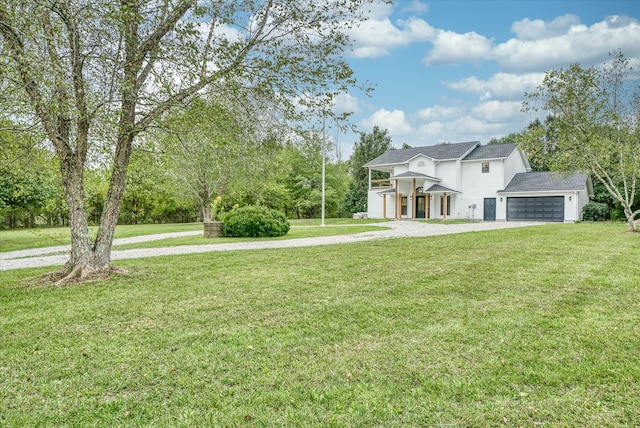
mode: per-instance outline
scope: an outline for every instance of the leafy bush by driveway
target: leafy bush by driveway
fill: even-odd
[[[282,213],[263,206],[246,206],[233,210],[224,217],[223,231],[225,236],[232,237],[275,237],[284,235],[289,231],[290,227],[289,221]]]

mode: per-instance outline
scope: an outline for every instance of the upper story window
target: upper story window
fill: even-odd
[[[489,173],[489,162],[482,162],[482,173]]]
[[[417,163],[417,167],[425,167],[426,165],[424,161],[422,160],[421,160]]]

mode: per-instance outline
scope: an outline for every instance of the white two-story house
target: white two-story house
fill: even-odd
[[[368,214],[370,218],[414,219],[469,219],[491,221],[499,220],[516,221],[546,221],[569,222],[581,219],[582,208],[593,194],[590,178],[587,174],[560,175],[547,172],[532,172],[525,154],[513,144],[481,145],[478,141],[461,143],[391,150],[364,165],[369,171]],[[382,171],[390,174],[389,179],[373,181],[371,171]]]

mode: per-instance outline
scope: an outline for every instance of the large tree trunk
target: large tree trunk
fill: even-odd
[[[52,274],[51,278],[60,283],[97,277],[106,276],[117,270],[112,267],[110,258],[113,240],[118,217],[120,204],[124,191],[126,175],[126,169],[131,151],[131,143],[120,144],[120,162],[116,161],[106,201],[97,236],[95,242],[90,239],[83,183],[83,166],[69,161],[62,161],[61,165],[65,197],[69,210],[69,223],[71,234],[71,251],[69,260],[63,269]]]
[[[638,232],[637,227],[635,216],[633,212],[632,211],[630,206],[624,206],[624,211],[628,221],[629,228],[631,232]]]
[[[206,223],[211,222],[211,198],[210,193],[208,189],[203,189],[205,190],[203,193],[203,197],[201,201],[201,209],[203,217],[203,222]]]

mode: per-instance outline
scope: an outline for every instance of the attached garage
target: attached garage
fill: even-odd
[[[497,210],[497,218],[509,221],[567,222],[581,220],[583,206],[588,202],[593,190],[589,175],[576,173],[568,175],[556,174],[549,172],[516,173],[504,190],[496,192],[500,195]]]
[[[563,222],[565,217],[564,209],[565,205],[564,196],[548,196],[544,197],[507,197],[507,221],[533,221],[556,222]]]

